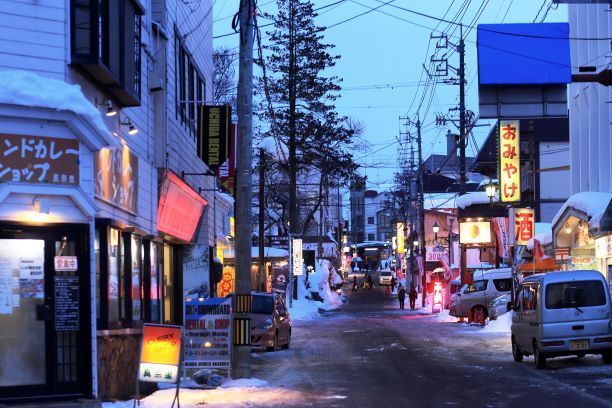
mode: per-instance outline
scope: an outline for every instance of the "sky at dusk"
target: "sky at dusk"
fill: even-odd
[[[409,12],[414,11],[440,18],[463,22],[466,45],[467,108],[478,113],[476,29],[469,29],[479,23],[523,23],[540,22],[545,16],[545,22],[567,21],[567,10],[565,5],[551,5],[551,1],[531,0],[434,0],[428,1],[384,0],[315,0],[315,8],[323,7],[315,21],[317,25],[329,27],[325,32],[325,42],[335,45],[334,52],[342,57],[330,73],[343,78],[341,97],[336,103],[338,113],[358,120],[365,125],[364,137],[368,143],[365,149],[354,152],[354,156],[362,166],[361,172],[368,175],[368,188],[384,192],[393,187],[393,175],[398,169],[398,141],[400,130],[400,117],[408,115],[415,120],[417,112],[423,125],[423,157],[427,158],[431,153],[446,153],[446,130],[458,133],[452,124],[436,127],[435,114],[444,113],[458,104],[459,86],[430,82],[423,98],[427,75],[423,69],[423,64],[429,65],[430,58],[436,50],[437,39],[431,39],[430,35],[448,34],[450,42],[457,43],[460,27]],[[213,9],[213,35],[218,36],[231,32],[231,17],[237,11],[238,0],[216,0]],[[490,130],[489,126],[480,126],[474,130],[475,142],[468,143],[467,156],[473,156]],[[214,47],[238,47],[238,39],[235,35],[214,39]],[[448,52],[450,66],[458,67],[458,54],[450,48],[438,50],[438,57]],[[259,1],[259,11],[274,13],[276,1]],[[267,42],[266,28],[262,28],[262,42]],[[270,22],[260,18],[259,26]],[[448,79],[456,77],[451,69]],[[486,124],[491,122],[482,121],[478,124]]]

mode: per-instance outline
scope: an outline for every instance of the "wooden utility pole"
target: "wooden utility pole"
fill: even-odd
[[[425,215],[424,204],[424,179],[423,175],[424,171],[422,152],[421,121],[417,116],[416,129],[417,127],[417,139],[418,161],[417,179],[418,193],[418,204],[419,212],[418,225],[419,247],[419,254],[421,257],[422,264],[425,265],[425,257],[426,253],[425,242],[425,223],[424,219]],[[426,285],[426,271],[423,269],[422,284],[422,307],[425,307],[426,303],[427,288]]]
[[[259,148],[259,192],[258,196],[259,206],[259,210],[258,219],[259,223],[258,244],[258,272],[259,276],[258,283],[258,291],[265,291],[266,274],[265,267],[265,257],[264,248],[265,242],[264,238],[265,224],[265,192],[264,188],[265,174],[265,152],[263,148]]]
[[[254,3],[249,0],[241,0],[239,12],[240,27],[239,70],[239,76],[237,92],[237,103],[238,129],[236,152],[236,201],[235,205],[236,225],[235,263],[236,267],[235,278],[235,299],[241,299],[250,298],[251,285],[252,211],[251,207],[252,197],[252,124],[253,62],[254,24],[253,17],[255,12]],[[250,353],[250,345],[233,345],[232,366],[234,378],[244,378],[250,375],[251,358]],[[250,339],[250,321],[248,317],[250,302],[237,301],[234,308],[235,312],[235,324],[243,324],[242,328],[246,331],[244,338]]]

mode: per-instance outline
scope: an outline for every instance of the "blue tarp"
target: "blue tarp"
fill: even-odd
[[[535,23],[533,24],[479,24],[477,31],[477,39],[479,74],[479,85],[523,85],[566,84],[571,82],[570,46],[569,41],[569,23]]]

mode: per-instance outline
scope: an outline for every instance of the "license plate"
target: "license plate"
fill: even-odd
[[[589,341],[587,340],[573,340],[569,341],[569,349],[572,350],[585,350],[589,348]]]

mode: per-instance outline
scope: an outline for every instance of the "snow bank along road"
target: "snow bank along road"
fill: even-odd
[[[531,357],[520,363],[513,363],[508,333],[456,323],[442,316],[438,317],[416,311],[398,311],[397,299],[386,297],[383,289],[377,287],[372,291],[359,291],[351,294],[344,310],[316,320],[294,323],[291,349],[272,353],[254,353],[254,377],[267,380],[271,385],[293,391],[295,400],[283,402],[283,406],[310,407],[516,407],[612,407],[612,366],[604,365],[600,357],[550,359],[547,370],[536,370]]]

